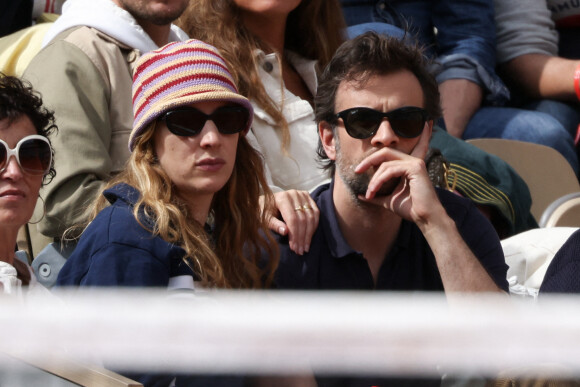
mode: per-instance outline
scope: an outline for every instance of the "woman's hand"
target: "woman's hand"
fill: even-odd
[[[300,255],[309,251],[310,243],[312,237],[318,225],[320,211],[307,191],[290,190],[280,192],[274,193],[274,205],[275,205],[268,217],[268,225],[271,230],[281,235],[288,235],[289,241],[289,247],[296,253]]]

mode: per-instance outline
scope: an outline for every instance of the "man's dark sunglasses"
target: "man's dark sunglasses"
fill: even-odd
[[[202,130],[207,120],[213,121],[219,132],[223,134],[234,134],[240,132],[248,127],[250,116],[248,109],[237,105],[235,106],[223,106],[216,109],[215,111],[208,115],[192,107],[184,107],[169,111],[161,116],[160,120],[164,121],[170,131],[177,136],[194,136],[199,134]]]
[[[415,138],[421,134],[429,117],[428,113],[425,109],[417,107],[403,107],[385,113],[369,108],[359,107],[344,110],[335,115],[343,120],[346,131],[351,137],[359,139],[364,139],[372,137],[377,131],[380,126],[384,118],[388,119],[391,127],[397,136],[405,138]]]

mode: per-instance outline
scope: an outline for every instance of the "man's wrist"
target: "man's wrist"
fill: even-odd
[[[434,204],[427,216],[422,216],[419,220],[415,222],[416,224],[424,234],[429,233],[438,232],[441,230],[446,230],[452,227],[455,227],[455,222],[451,219],[442,205],[438,202],[439,203]]]

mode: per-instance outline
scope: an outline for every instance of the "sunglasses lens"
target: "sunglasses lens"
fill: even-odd
[[[198,110],[192,109],[185,110],[176,110],[168,112],[165,116],[165,121],[168,128],[172,133],[178,136],[194,136],[200,133],[206,121],[206,116]]]
[[[382,119],[381,115],[370,109],[351,109],[343,118],[347,132],[351,137],[359,139],[365,139],[371,137],[376,131],[380,125]]]
[[[7,150],[4,144],[0,144],[0,170],[3,170],[5,167],[7,163]]]
[[[25,172],[37,175],[41,175],[47,172],[50,166],[51,160],[51,150],[49,144],[39,139],[31,139],[23,142],[20,146],[18,155],[21,167]]]
[[[194,108],[170,111],[164,117],[168,129],[174,134],[180,136],[194,136],[200,133],[208,119],[213,121],[221,134],[232,134],[240,132],[246,128],[249,118],[249,111],[245,108],[241,106],[224,106],[217,109],[209,116]]]
[[[367,108],[354,108],[346,110],[337,115],[343,119],[346,130],[351,137],[359,139],[367,139],[374,135],[380,126],[383,119],[387,118],[393,131],[400,137],[407,138],[413,138],[419,136],[423,131],[427,117],[425,110],[421,108],[411,107],[405,107],[386,113]]]
[[[232,134],[240,132],[246,128],[249,118],[249,111],[245,108],[241,106],[225,106],[217,109],[211,116],[211,117],[221,134]]]
[[[401,137],[408,138],[413,138],[419,136],[423,131],[425,124],[425,117],[422,111],[401,111],[399,112],[395,111],[389,119],[389,122],[395,133]]]

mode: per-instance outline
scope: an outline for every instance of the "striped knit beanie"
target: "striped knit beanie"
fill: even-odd
[[[136,139],[145,129],[152,122],[164,113],[175,108],[203,101],[217,101],[232,102],[246,107],[253,118],[253,109],[248,99],[239,94],[231,74],[228,69],[226,64],[216,48],[201,41],[192,39],[187,41],[170,43],[163,47],[143,55],[137,62],[133,80],[133,87],[132,91],[133,99],[134,125],[129,140],[129,150],[133,151]],[[250,128],[252,120],[250,119],[244,133]]]

